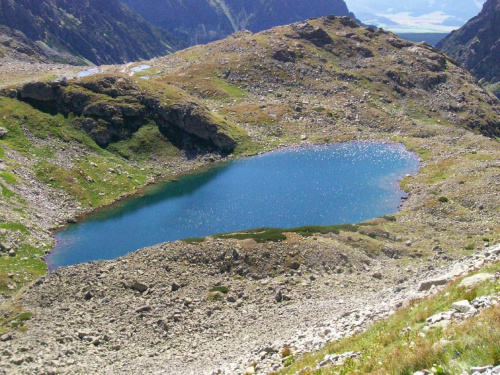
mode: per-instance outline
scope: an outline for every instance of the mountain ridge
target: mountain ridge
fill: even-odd
[[[31,40],[35,42],[43,42],[52,48],[64,51],[97,64],[121,63],[125,62],[151,58],[172,52],[178,44],[177,40],[170,36],[166,32],[151,25],[118,0],[88,0],[82,1],[66,0],[0,0],[0,24],[22,32]]]
[[[488,85],[497,86],[500,81],[500,66],[498,63],[500,60],[500,0],[488,0],[479,14],[470,20],[461,28],[453,32],[436,46],[441,49],[471,72],[479,79]],[[495,94],[500,97],[500,87],[496,87]]]
[[[277,0],[254,1],[250,0],[218,0],[214,1],[204,0],[153,0],[147,3],[140,0],[121,0],[132,9],[143,16],[148,21],[173,33],[177,36],[185,40],[190,44],[201,44],[223,38],[235,32],[247,29],[253,32],[257,32],[277,26],[288,24],[309,18],[334,14],[338,16],[352,16],[343,0],[316,0],[313,7],[308,0],[293,0],[289,1]]]

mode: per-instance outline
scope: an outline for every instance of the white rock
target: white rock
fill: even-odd
[[[493,367],[494,366],[485,366],[481,367],[471,367],[471,373],[477,373],[481,374],[489,372]]]
[[[495,276],[493,274],[485,273],[480,273],[466,278],[462,280],[458,286],[461,287],[473,287],[482,283],[485,281],[490,280],[495,280]]]
[[[468,300],[464,300],[460,301],[453,303],[451,307],[461,313],[465,313],[469,312],[472,307],[472,306]]]

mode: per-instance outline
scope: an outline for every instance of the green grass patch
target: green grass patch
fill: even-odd
[[[12,231],[18,231],[24,234],[28,234],[30,233],[26,226],[21,223],[13,222],[9,222],[5,223],[1,223],[0,225],[0,228]]]
[[[182,239],[182,241],[188,244],[195,244],[204,242],[206,238],[204,237],[194,238],[196,237],[190,237],[192,238],[188,238]]]
[[[359,225],[344,224],[342,225],[320,226],[305,226],[287,229],[275,228],[260,228],[232,233],[220,234],[214,235],[214,238],[230,239],[229,238],[241,240],[248,239],[252,239],[259,243],[272,242],[279,242],[286,239],[285,233],[296,233],[302,235],[300,236],[309,237],[318,234],[324,234],[331,233],[338,234],[342,231],[347,232],[357,232]]]
[[[228,287],[224,286],[213,286],[215,287],[210,288],[209,292],[219,292],[225,294],[227,294],[229,291]]]
[[[0,182],[0,186],[2,194],[3,197],[8,198],[14,197],[16,194],[10,190],[4,185],[1,183]]]
[[[7,294],[12,294],[18,290],[27,283],[31,282],[47,272],[47,265],[43,262],[44,250],[33,247],[29,245],[21,245],[16,251],[16,256],[12,257],[7,254],[0,256],[0,292]],[[25,240],[21,237],[21,242]]]
[[[442,196],[438,198],[438,201],[444,203],[449,202],[449,199],[447,197],[443,196]]]
[[[278,228],[258,228],[258,229],[243,231],[235,233],[223,234],[219,234],[214,236],[214,238],[229,239],[229,238],[241,240],[248,239],[254,239],[257,243],[274,242],[279,242],[285,240],[286,236],[283,234],[283,230]]]
[[[153,122],[150,123],[142,127],[129,139],[110,144],[107,149],[108,150],[130,160],[139,160],[150,159],[153,153],[157,158],[165,160],[172,157],[178,156],[182,153],[166,139],[160,132],[157,125]]]
[[[311,236],[315,234],[322,234],[333,233],[338,235],[341,231],[346,232],[357,232],[359,228],[359,225],[347,224],[341,224],[343,225],[319,226],[304,226],[285,230],[286,232],[290,232],[297,233],[305,237]]]
[[[214,77],[213,79],[213,83],[220,89],[226,93],[229,97],[240,99],[244,98],[248,96],[248,93],[244,90],[233,84],[228,83],[224,80],[223,79],[218,77]]]
[[[34,314],[27,312],[23,312],[3,322],[2,321],[1,327],[2,325],[3,330],[21,329],[27,321],[31,319],[34,315]]]
[[[15,185],[18,183],[17,178],[13,173],[7,172],[0,172],[0,179],[3,179],[4,182],[10,185]]]

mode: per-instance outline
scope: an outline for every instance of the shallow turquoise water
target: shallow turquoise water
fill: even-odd
[[[401,145],[367,142],[352,142],[341,144],[282,150],[219,165],[205,172],[182,177],[179,181],[162,183],[149,190],[144,196],[132,198],[90,215],[83,222],[69,226],[56,234],[57,245],[47,259],[50,268],[101,259],[112,259],[143,247],[167,241],[261,227],[295,227],[305,225],[325,225],[361,222],[368,219],[397,212],[403,193],[398,186],[398,181],[407,174],[415,174],[418,170],[418,159]]]

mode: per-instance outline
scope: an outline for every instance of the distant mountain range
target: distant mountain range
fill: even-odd
[[[121,0],[128,6],[154,25],[164,28],[189,44],[201,44],[223,38],[235,32],[245,29],[256,32],[310,18],[333,14],[340,16],[351,15],[344,0],[239,0]]]
[[[96,64],[107,64],[151,58],[155,56],[164,55],[175,50],[179,46],[179,42],[165,31],[151,25],[118,0],[0,0],[0,24],[22,32],[29,39],[43,46],[67,52]]]
[[[484,5],[481,12],[460,29],[452,33],[446,38],[437,46],[474,74],[477,78],[483,80],[500,98],[500,0],[488,0]]]
[[[469,19],[477,14],[485,0],[441,0],[437,1],[431,0],[427,1],[401,0],[396,2],[392,0],[346,0],[350,10],[354,12],[359,19],[366,24],[370,24],[400,33],[408,32],[429,33],[448,33],[464,25]]]

